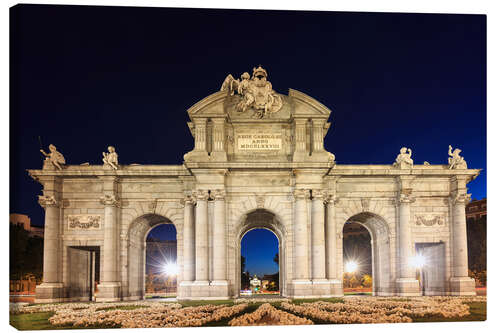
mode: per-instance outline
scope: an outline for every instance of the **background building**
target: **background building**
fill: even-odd
[[[44,230],[44,228],[39,226],[35,226],[31,225],[31,220],[29,216],[23,214],[11,213],[9,217],[9,222],[23,227],[23,229],[29,232],[29,236],[32,237],[37,236],[43,238]]]

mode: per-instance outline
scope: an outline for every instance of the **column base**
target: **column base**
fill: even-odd
[[[97,294],[96,295],[96,302],[107,302],[120,301],[121,299],[121,283],[119,282],[103,282],[97,286],[98,290]]]
[[[64,301],[64,292],[63,283],[43,283],[35,287],[37,288],[35,290],[36,295],[35,299],[35,303],[49,303],[60,302]]]
[[[453,277],[451,278],[450,279],[450,283],[451,295],[456,296],[474,296],[476,295],[475,284],[475,280],[469,277]]]
[[[422,296],[422,293],[420,289],[420,285],[419,281],[413,278],[398,278],[396,281],[397,296]]]
[[[290,296],[293,298],[313,298],[312,285],[312,280],[301,279],[299,280],[292,280],[290,291]]]
[[[313,279],[312,282],[312,294],[314,298],[328,298],[333,297],[331,290],[330,281],[326,279]]]
[[[340,280],[336,279],[331,279],[329,280],[330,290],[332,297],[344,297],[343,284]]]
[[[230,283],[226,280],[216,280],[211,282],[207,281],[183,281],[179,284],[177,300],[225,300],[231,298],[229,294],[230,288]]]

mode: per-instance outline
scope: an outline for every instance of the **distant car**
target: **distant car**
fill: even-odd
[[[252,293],[252,291],[250,290],[240,290],[240,294],[243,295],[251,295]]]

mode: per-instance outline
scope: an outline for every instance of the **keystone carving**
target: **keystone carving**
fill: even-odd
[[[155,213],[155,212],[157,205],[157,199],[155,199],[148,204],[148,208],[151,213]]]
[[[368,211],[370,203],[370,198],[362,198],[361,201],[362,210],[366,212],[367,211]]]
[[[265,200],[265,195],[260,194],[256,194],[256,199],[255,197],[257,208],[264,208]]]

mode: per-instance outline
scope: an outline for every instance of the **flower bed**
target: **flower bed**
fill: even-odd
[[[268,303],[263,303],[258,309],[251,313],[246,314],[232,319],[229,323],[230,326],[250,326],[273,325],[312,325],[313,323],[311,320],[293,315],[293,314],[283,311],[277,309]],[[284,305],[289,303],[283,302]]]
[[[469,306],[463,303],[475,301],[486,301],[485,298],[481,298],[431,297],[424,297],[412,298],[407,301],[400,301],[396,299],[361,297],[363,298],[346,298],[344,303],[332,303],[319,301],[312,303],[305,303],[301,305],[296,305],[285,302],[281,303],[281,307],[286,310],[296,314],[305,316],[325,322],[346,324],[353,323],[387,323],[412,322],[411,316],[416,317],[423,317],[431,315],[438,315],[446,318],[457,317],[462,317],[469,314]]]
[[[76,327],[103,326],[112,327],[135,328],[177,327],[201,326],[212,321],[216,321],[233,316],[243,311],[247,306],[247,304],[242,304],[229,307],[225,305],[208,305],[193,307],[179,308],[181,305],[175,306],[165,303],[162,305],[132,310],[122,310],[96,311],[93,309],[75,310],[61,310],[49,319],[50,323],[56,326],[65,326],[72,325]]]

